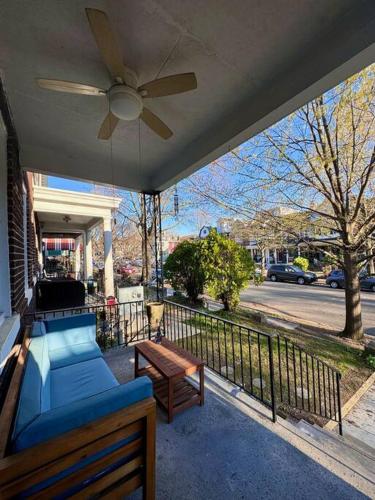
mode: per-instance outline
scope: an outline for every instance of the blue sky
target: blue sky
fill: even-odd
[[[90,192],[94,186],[90,183],[73,180],[56,177],[48,176],[48,187],[69,190],[73,191],[86,192]]]
[[[93,191],[94,184],[86,182],[62,178],[58,177],[48,176],[48,187],[67,190],[81,192],[89,192]],[[168,226],[171,226],[171,232],[172,232],[178,235],[183,235],[197,233],[197,224],[194,224],[190,219],[190,217],[186,217],[182,214],[180,214],[177,219],[172,218],[167,222]],[[183,196],[182,192],[180,196]],[[207,224],[210,222],[208,220]]]

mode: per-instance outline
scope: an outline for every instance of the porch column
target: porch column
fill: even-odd
[[[39,228],[38,249],[38,254],[39,272],[41,276],[42,274],[44,262],[43,264],[43,245],[42,238],[43,240],[41,228],[40,230]]]
[[[266,261],[266,265],[269,266],[270,260],[270,251],[268,247],[265,251],[266,255],[265,259]]]
[[[274,262],[276,265],[277,261],[277,249],[274,249]]]
[[[113,268],[112,245],[112,237],[111,218],[106,216],[103,220],[104,228],[104,275],[105,297],[114,296],[114,283]]]
[[[86,279],[88,279],[93,276],[93,271],[92,250],[92,234],[90,230],[87,230],[85,234],[86,238],[86,256],[85,254]]]
[[[81,265],[81,257],[80,246],[82,238],[80,236],[75,239],[75,267],[74,269],[75,273],[75,277],[76,279],[80,279]]]
[[[286,249],[286,262],[288,265],[289,261],[289,251],[287,247]]]

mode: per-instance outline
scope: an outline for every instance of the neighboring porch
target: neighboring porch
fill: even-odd
[[[55,238],[59,240],[66,238],[71,239],[74,252],[74,268],[71,273],[75,279],[86,281],[94,277],[92,241],[93,233],[98,225],[103,224],[104,234],[104,257],[103,268],[104,274],[103,291],[105,297],[115,296],[112,242],[112,212],[118,208],[121,202],[119,198],[88,193],[80,193],[34,185],[33,195],[34,199],[34,210],[37,214],[40,228],[39,240],[45,244],[39,246],[39,261],[41,268],[45,269],[46,259],[45,255],[47,248],[48,240]]]

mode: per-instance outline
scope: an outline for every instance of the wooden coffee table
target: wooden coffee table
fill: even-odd
[[[135,345],[135,377],[146,375],[153,380],[154,395],[159,404],[167,411],[168,417],[168,423],[172,422],[174,414],[196,404],[204,405],[204,365],[203,361],[193,356],[169,340],[162,338],[162,342],[158,344],[152,341],[145,341]],[[199,390],[190,383],[185,377],[199,371]],[[151,365],[144,368],[139,368],[139,355],[143,356]]]

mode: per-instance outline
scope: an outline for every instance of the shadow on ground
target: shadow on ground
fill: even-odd
[[[158,410],[157,440],[157,469],[156,473],[157,499],[163,500],[280,499],[361,499],[366,497],[353,487],[291,445],[279,436],[245,414],[230,402],[207,389],[205,406],[201,407],[194,407],[175,417],[173,423],[168,425],[164,413]],[[117,377],[122,382],[133,378],[134,362],[133,348],[126,348],[107,352],[104,357]],[[138,491],[129,498],[142,499],[141,491]]]

